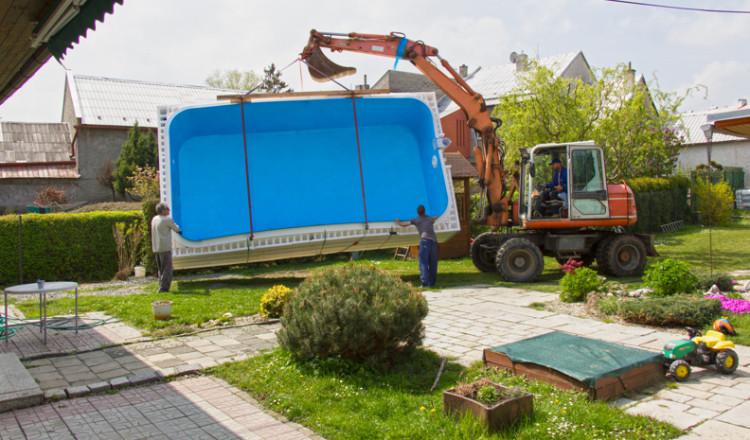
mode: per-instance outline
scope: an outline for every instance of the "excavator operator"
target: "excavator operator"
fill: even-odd
[[[567,169],[563,167],[560,159],[555,158],[549,163],[553,170],[553,178],[544,188],[539,199],[539,203],[534,212],[534,217],[541,217],[551,215],[555,212],[552,208],[556,205],[559,205],[562,200],[562,210],[567,209],[567,190],[568,186],[567,177]]]

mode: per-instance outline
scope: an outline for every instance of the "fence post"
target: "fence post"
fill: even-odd
[[[18,214],[19,222],[19,240],[18,245],[19,265],[19,284],[23,284],[23,280],[22,257],[22,215]]]

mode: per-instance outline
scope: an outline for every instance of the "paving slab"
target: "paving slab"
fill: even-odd
[[[42,390],[15,354],[11,353],[0,354],[0,372],[2,372],[2,380],[0,380],[0,412],[6,411],[17,408],[23,408],[40,404],[44,399],[44,394]]]

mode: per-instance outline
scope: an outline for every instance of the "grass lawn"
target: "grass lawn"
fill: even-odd
[[[280,347],[267,353],[248,360],[219,366],[211,369],[211,373],[248,392],[268,407],[330,439],[546,439],[557,438],[580,439],[669,439],[681,435],[682,431],[670,425],[642,416],[632,416],[601,401],[590,402],[584,394],[560,390],[544,382],[531,382],[509,373],[483,369],[479,366],[466,370],[458,364],[448,363],[435,392],[429,392],[440,366],[440,359],[430,351],[418,351],[415,356],[385,371],[377,371],[353,362],[334,359],[299,362]],[[453,387],[460,381],[473,381],[482,377],[534,393],[534,415],[511,428],[491,435],[474,419],[468,417],[458,421],[442,413],[442,391]]]
[[[168,293],[156,293],[158,286],[153,282],[146,287],[147,293],[117,296],[111,295],[79,296],[79,313],[100,311],[112,316],[117,316],[122,321],[132,326],[149,331],[173,327],[175,332],[192,330],[187,326],[197,326],[211,319],[218,319],[228,312],[235,316],[249,316],[257,313],[259,309],[260,299],[264,292],[276,284],[283,284],[293,289],[303,279],[292,277],[258,278],[194,281],[182,281],[172,284],[172,291]],[[74,297],[66,297],[47,302],[47,312],[50,316],[74,313]],[[169,321],[155,321],[153,317],[151,301],[173,300],[172,317]],[[27,317],[39,317],[38,301],[26,301],[15,304]]]

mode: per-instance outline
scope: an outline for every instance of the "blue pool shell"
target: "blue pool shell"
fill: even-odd
[[[345,224],[365,223],[365,206],[368,222],[393,222],[396,218],[409,219],[416,216],[416,207],[421,204],[426,207],[428,215],[439,216],[448,209],[448,194],[439,151],[435,146],[435,129],[433,115],[428,106],[418,99],[407,97],[357,98],[354,106],[351,98],[336,98],[253,102],[244,104],[245,134],[247,149],[246,164],[240,104],[228,104],[185,108],[173,114],[167,125],[169,156],[169,179],[173,217],[181,228],[185,239],[196,241],[251,233],[250,212],[253,233],[282,229]],[[355,107],[362,167],[361,177],[354,116]],[[250,190],[250,209],[248,209],[248,179]]]

